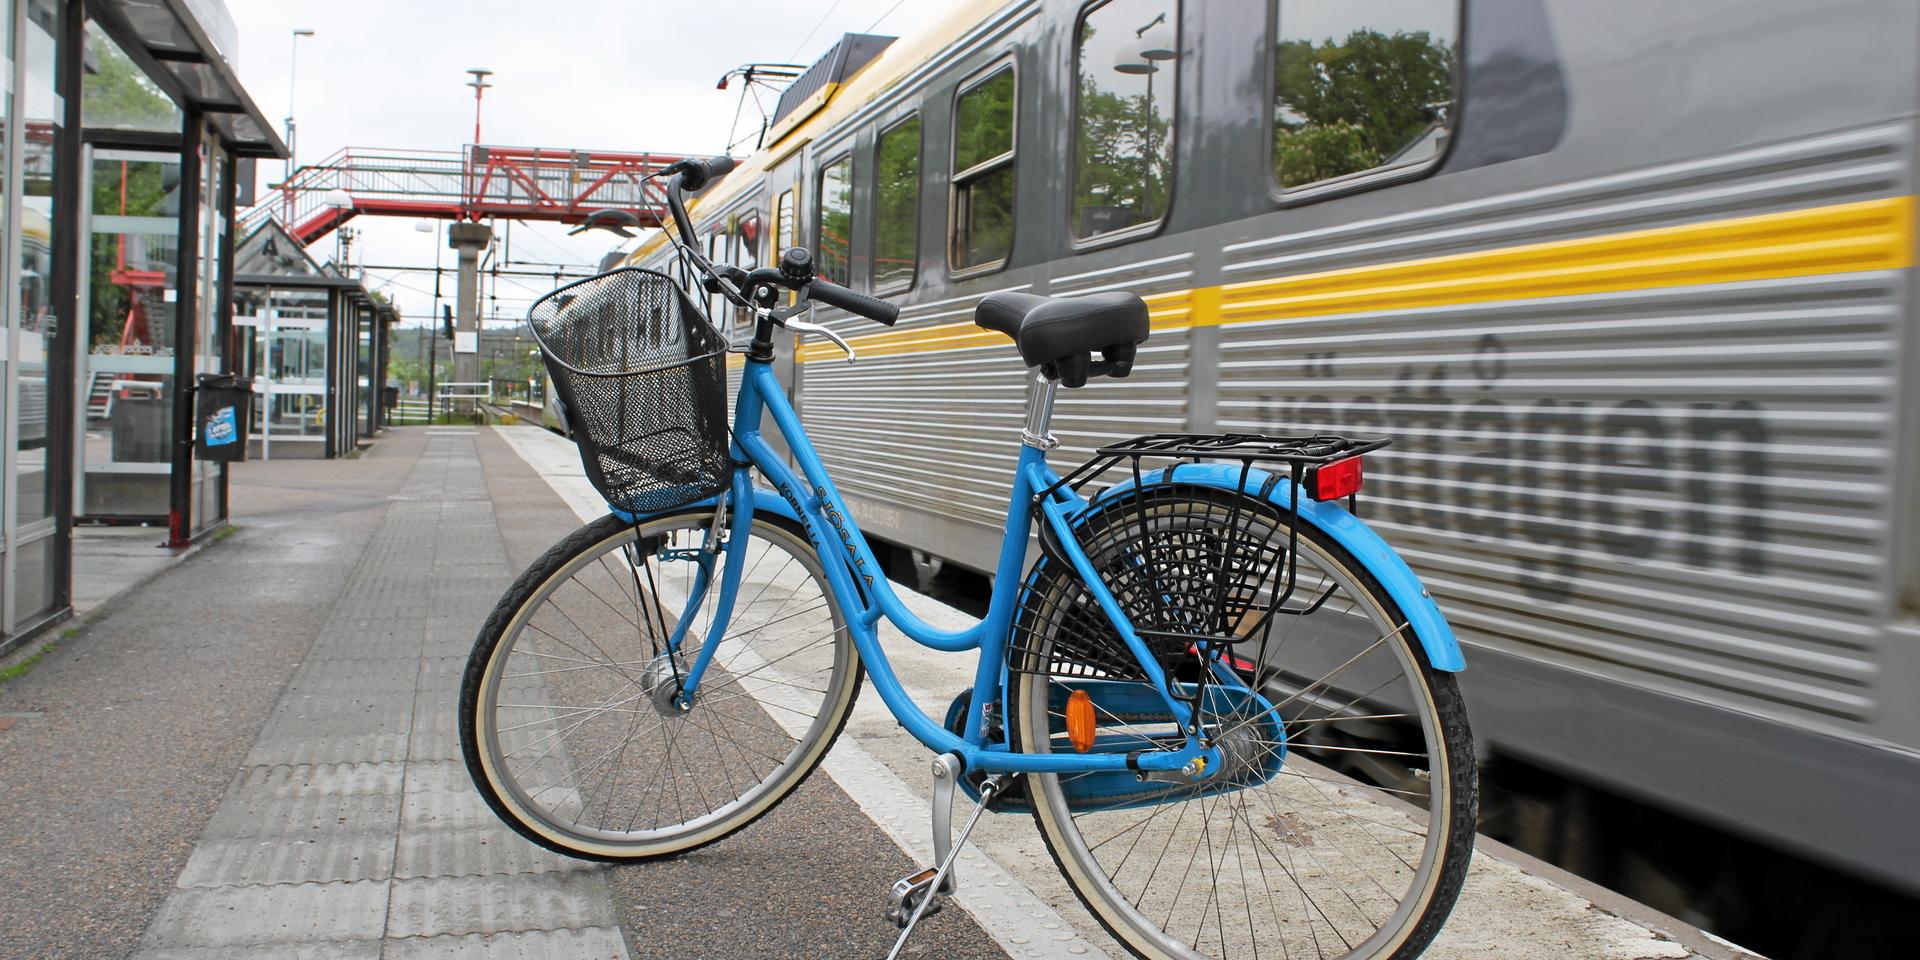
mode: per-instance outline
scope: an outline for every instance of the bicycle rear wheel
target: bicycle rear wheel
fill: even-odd
[[[1350,553],[1304,524],[1298,542],[1297,590],[1279,609],[1262,659],[1234,667],[1247,686],[1265,697],[1223,696],[1199,700],[1202,728],[1226,756],[1225,768],[1198,784],[1091,782],[1054,774],[1028,775],[1034,817],[1056,862],[1094,918],[1140,957],[1410,958],[1422,953],[1452,908],[1472,857],[1478,784],[1464,705],[1453,676],[1432,670],[1395,603]],[[1010,722],[1016,751],[1069,752],[1061,705],[1073,688],[1130,683],[1154,699],[1146,680],[1117,675],[1111,651],[1120,645],[1076,579],[1043,561],[1034,574],[1015,658]],[[1231,492],[1196,490],[1169,514],[1163,500],[1111,507],[1082,526],[1082,543],[1098,570],[1138,570],[1147,555],[1217,556],[1228,519],[1285,552],[1287,516],[1233,508]],[[1098,710],[1099,735],[1126,748],[1153,749],[1181,741],[1170,717]],[[1070,662],[1104,648],[1100,680],[1091,685]],[[1277,567],[1258,593],[1269,606],[1276,595]],[[1235,644],[1235,656],[1255,657],[1255,644]],[[1195,664],[1169,664],[1190,681]]]
[[[693,509],[656,517],[634,526],[610,515],[587,525],[551,549],[522,574],[485,623],[467,667],[459,710],[464,756],[474,782],[492,809],[520,834],[555,851],[589,860],[642,860],[679,854],[726,837],[770,810],[816,767],[845,723],[861,681],[859,658],[808,541],[782,524],[756,516],[732,617],[690,710],[671,703],[679,679],[698,654],[713,618],[716,590],[700,590],[702,562],[717,580],[725,556],[703,555],[712,509]],[[685,610],[691,619],[678,657],[666,658],[664,643]]]

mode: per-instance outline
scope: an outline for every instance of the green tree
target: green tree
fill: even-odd
[[[1006,163],[956,183],[962,239],[956,254],[957,266],[972,266],[1009,256],[1013,237],[1014,167]],[[1011,152],[1014,140],[1014,101],[1016,83],[1013,71],[1008,68],[963,93],[956,107],[953,172],[957,174]]]
[[[1453,52],[1425,31],[1387,33],[1361,28],[1340,41],[1286,40],[1277,45],[1275,61],[1275,163],[1282,185],[1298,186],[1383,165],[1421,138],[1444,117],[1443,107],[1451,98]]]
[[[84,122],[87,127],[167,131],[179,131],[182,125],[182,117],[177,107],[116,45],[89,25],[89,45],[96,54],[98,70],[83,77],[82,89]]]
[[[1074,218],[1080,236],[1103,231],[1084,228],[1082,212],[1091,207],[1124,208],[1130,223],[1146,222],[1161,216],[1166,209],[1172,148],[1171,83],[1150,99],[1146,93],[1127,95],[1100,89],[1091,77],[1082,76],[1076,137]],[[1128,224],[1115,224],[1101,230],[1122,228]]]
[[[89,45],[96,54],[97,69],[83,77],[82,96],[83,124],[89,128],[179,131],[182,120],[177,107],[98,28],[89,26]],[[90,346],[117,344],[138,288],[116,281],[116,270],[163,271],[172,276],[176,238],[149,235],[134,239],[98,233],[91,238],[88,329]],[[90,209],[97,214],[143,217],[172,217],[177,215],[178,165],[158,162],[96,160]],[[154,314],[150,305],[148,321],[151,334],[164,343],[170,329],[170,317]]]
[[[921,139],[921,120],[916,116],[881,134],[876,153],[877,169],[873,285],[877,290],[913,281],[916,265]]]

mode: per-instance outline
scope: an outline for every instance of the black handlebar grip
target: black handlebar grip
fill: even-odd
[[[897,322],[899,314],[898,307],[890,302],[866,296],[824,280],[815,279],[810,286],[808,294],[810,299],[842,309],[890,327]]]
[[[737,162],[730,156],[723,155],[705,159],[687,158],[667,168],[671,171],[678,173],[682,189],[690,193],[702,190],[711,182],[721,178],[733,170]]]

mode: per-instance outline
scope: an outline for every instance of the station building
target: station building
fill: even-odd
[[[234,312],[234,210],[252,201],[255,160],[285,157],[285,146],[237,79],[237,30],[220,0],[6,0],[0,34],[10,75],[0,107],[0,286],[4,292],[4,335],[0,335],[0,455],[5,459],[0,499],[0,653],[70,614],[75,522],[150,523],[157,541],[183,547],[226,521],[227,468],[192,456],[193,385],[199,375],[229,372],[239,354]]]

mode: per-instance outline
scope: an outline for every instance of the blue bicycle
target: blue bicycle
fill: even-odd
[[[529,318],[587,473],[612,510],[557,544],[520,576],[482,629],[464,678],[460,720],[466,763],[491,809],[530,840],[573,857],[622,862],[673,856],[722,839],[764,815],[814,771],[845,724],[865,674],[904,729],[934,752],[934,864],[892,885],[887,912],[906,936],[954,888],[954,855],[984,811],[1027,811],[1090,915],[1136,956],[1415,957],[1452,910],[1472,854],[1478,788],[1467,715],[1454,675],[1464,663],[1447,623],[1407,565],[1354,514],[1363,454],[1386,443],[1331,436],[1152,435],[1109,446],[1064,476],[1047,466],[1055,392],[1128,373],[1150,329],[1146,305],[1125,292],[1061,299],[1001,292],[979,301],[976,323],[1010,336],[1030,370],[1024,425],[987,615],[967,630],[940,630],[912,613],[891,586],[773,373],[775,328],[821,336],[854,353],[838,333],[800,318],[817,301],[891,326],[896,308],[816,278],[807,250],[786,250],[778,266],[747,271],[706,261],[695,244],[682,199],[731,167],[725,158],[676,164],[667,192],[685,258],[707,286],[757,318],[727,422],[728,342],[675,281],[631,267],[556,289]],[[973,682],[937,719],[907,696],[877,637],[881,619],[933,650],[979,652]],[[949,820],[956,790],[979,802],[956,839]]]

